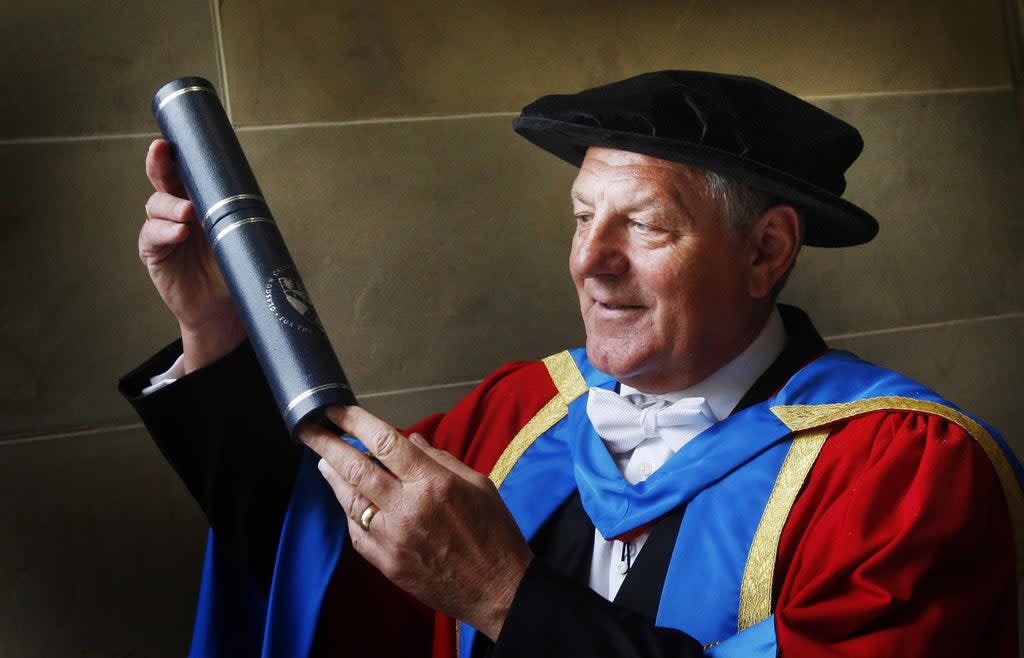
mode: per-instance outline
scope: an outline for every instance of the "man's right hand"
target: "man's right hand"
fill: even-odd
[[[162,299],[178,320],[183,341],[185,373],[190,372],[224,356],[237,347],[246,337],[245,330],[210,249],[204,232],[196,217],[175,166],[170,144],[163,140],[156,140],[150,145],[146,159],[146,173],[155,190],[146,204],[147,219],[139,235],[139,255]]]

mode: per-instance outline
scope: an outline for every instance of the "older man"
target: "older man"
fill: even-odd
[[[846,246],[870,240],[878,227],[866,212],[841,199],[845,170],[861,151],[860,137],[851,126],[780,90],[750,78],[674,70],[649,74],[571,95],[545,97],[525,109],[515,128],[535,144],[580,167],[571,194],[576,223],[569,262],[587,332],[587,347],[500,368],[448,414],[433,416],[402,433],[357,407],[329,408],[328,417],[358,441],[343,441],[321,426],[301,429],[305,452],[289,441],[191,214],[164,142],[152,145],[146,167],[154,187],[139,248],[159,291],[180,322],[183,338],[121,382],[157,441],[206,512],[212,528],[192,654],[217,655],[652,656],[853,656],[1016,655],[1016,558],[1024,514],[1018,465],[994,432],[917,383],[826,347],[803,313],[774,303],[801,245]]]

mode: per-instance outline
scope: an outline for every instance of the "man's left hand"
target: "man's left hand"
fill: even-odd
[[[318,466],[348,518],[348,527],[353,547],[395,584],[435,609],[467,622],[496,641],[517,588],[533,556],[520,531],[491,481],[446,452],[432,447],[417,433],[408,437],[356,405],[327,408],[328,419],[363,443],[385,467],[386,471],[326,428],[309,424],[299,429],[299,438],[322,458]],[[370,504],[379,508],[365,531],[360,522]]]

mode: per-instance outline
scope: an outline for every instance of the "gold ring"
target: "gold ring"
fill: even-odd
[[[360,527],[368,533],[370,524],[374,517],[380,510],[375,504],[371,504],[362,512],[359,522]]]

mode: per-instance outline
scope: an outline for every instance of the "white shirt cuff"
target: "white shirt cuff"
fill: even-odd
[[[183,360],[184,356],[182,353],[175,361],[172,365],[166,372],[156,375],[150,379],[151,385],[142,389],[141,396],[147,396],[173,383],[185,375]]]

